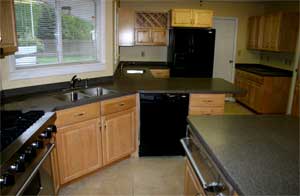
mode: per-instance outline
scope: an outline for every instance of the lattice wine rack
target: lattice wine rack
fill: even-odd
[[[135,19],[135,27],[138,28],[167,28],[168,22],[168,13],[164,12],[136,12]]]

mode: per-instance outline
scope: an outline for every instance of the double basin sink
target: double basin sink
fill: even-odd
[[[100,87],[96,87],[92,88],[85,88],[73,90],[64,90],[69,92],[56,95],[54,97],[62,101],[67,101],[74,102],[82,99],[86,99],[94,97],[97,97],[109,94],[115,93],[114,91]]]

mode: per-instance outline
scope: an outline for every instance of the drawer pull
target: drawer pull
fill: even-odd
[[[86,112],[84,112],[80,113],[74,114],[75,117],[80,117],[86,114],[84,113]]]
[[[210,103],[214,101],[212,100],[203,100],[203,102],[208,103]]]
[[[124,106],[126,104],[124,103],[120,103],[119,106]]]

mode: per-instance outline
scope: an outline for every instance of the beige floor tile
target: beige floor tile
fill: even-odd
[[[254,113],[245,107],[240,104],[236,102],[225,102],[224,114],[227,115],[253,115]]]
[[[155,195],[153,196],[183,195],[184,158],[182,157],[148,157],[146,158],[132,158],[122,161],[88,176],[61,189],[59,195],[110,195],[139,196]]]

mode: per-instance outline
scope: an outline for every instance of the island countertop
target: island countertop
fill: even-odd
[[[294,117],[279,115],[233,115],[227,116],[189,116],[188,120],[192,130],[208,152],[213,160],[222,172],[229,182],[240,195],[299,195],[299,119]]]

